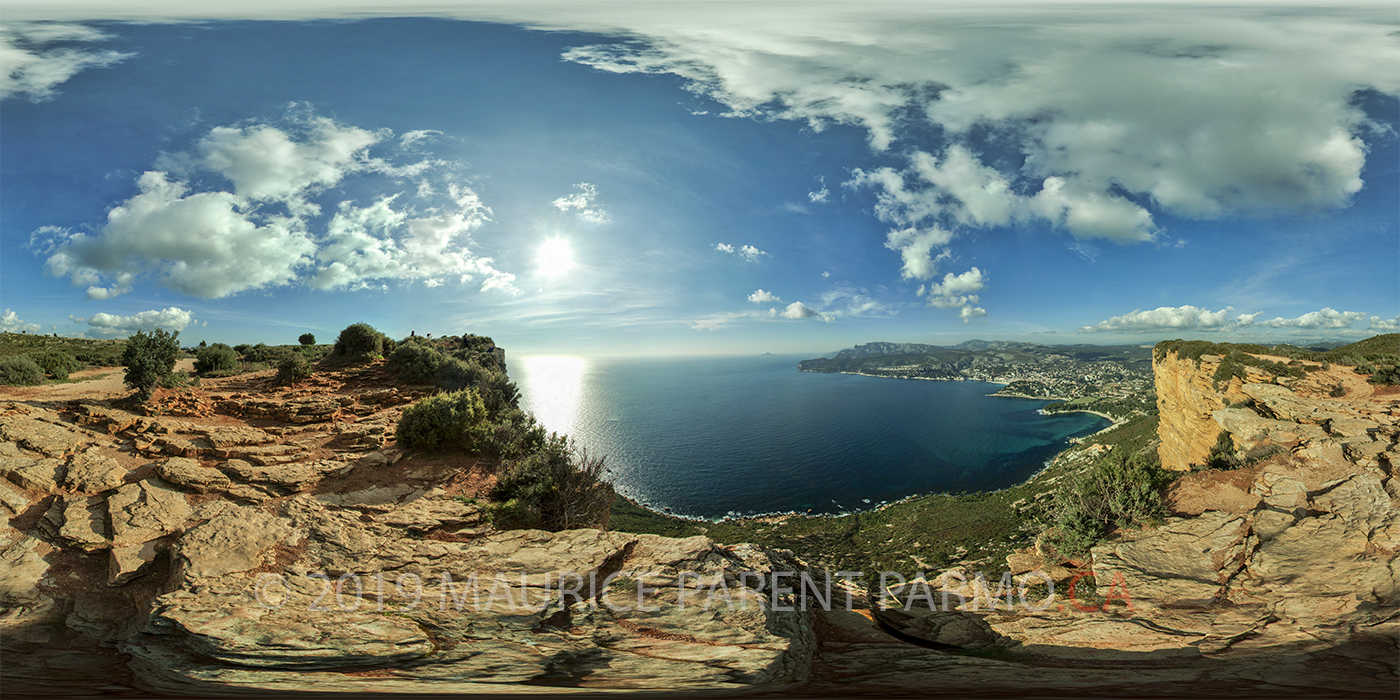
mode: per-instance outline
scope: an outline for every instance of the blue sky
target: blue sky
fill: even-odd
[[[290,343],[307,330],[328,341],[345,325],[365,320],[391,335],[481,333],[518,353],[819,353],[874,340],[951,344],[974,337],[1060,343],[1145,343],[1177,337],[1259,341],[1352,340],[1396,329],[1400,308],[1400,15],[1391,3],[1320,7],[1270,3],[1125,5],[782,2],[247,3],[212,11],[159,2],[37,3],[9,2],[0,38],[0,322],[3,329],[109,338],[159,326],[180,331],[183,341]]]

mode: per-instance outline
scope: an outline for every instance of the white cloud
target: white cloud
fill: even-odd
[[[823,271],[820,276],[824,279],[829,278],[830,276],[830,272],[828,271]]]
[[[973,267],[966,271],[956,275],[952,273],[945,274],[942,283],[930,283],[927,287],[921,286],[917,292],[917,296],[927,296],[929,305],[944,309],[960,308],[960,316],[965,324],[971,319],[987,315],[987,311],[980,307],[975,306],[980,300],[978,293],[986,287],[986,274],[977,267]]]
[[[980,307],[970,306],[963,306],[960,312],[960,317],[964,323],[968,323],[971,319],[986,316],[987,314],[986,310]]]
[[[78,323],[86,323],[95,334],[106,336],[125,336],[138,331],[149,332],[159,328],[172,332],[178,332],[184,329],[194,321],[192,312],[175,307],[169,307],[162,310],[150,310],[127,316],[122,316],[105,313],[97,313],[90,317],[83,318],[70,316],[71,320]]]
[[[296,269],[309,263],[316,246],[298,220],[280,217],[253,218],[236,195],[225,192],[190,192],[187,183],[169,180],[166,173],[152,170],[138,179],[139,194],[109,211],[107,223],[96,236],[74,233],[47,259],[46,269],[56,276],[69,276],[75,285],[90,286],[92,298],[108,298],[129,289],[132,276],[146,274],[177,291],[203,298],[216,298],[252,289],[289,283],[297,276]],[[106,291],[95,285],[103,277],[117,278],[117,284]]]
[[[1380,333],[1393,333],[1400,332],[1400,316],[1390,319],[1384,319],[1378,316],[1370,316],[1370,325],[1368,329]]]
[[[1211,311],[1189,305],[1178,307],[1162,307],[1147,311],[1135,310],[1130,313],[1108,319],[1092,326],[1081,327],[1078,332],[1132,332],[1188,330],[1201,331],[1226,331],[1233,330],[1252,324],[1259,313],[1238,315],[1233,321],[1228,314],[1234,310],[1230,305],[1218,311]]]
[[[902,260],[901,276],[905,279],[928,279],[936,274],[938,258],[946,257],[946,245],[954,238],[951,232],[937,228],[911,228],[890,231],[887,235],[885,247],[899,252]],[[936,257],[932,255],[933,248],[943,248],[942,252]]]
[[[454,181],[381,195],[367,205],[340,200],[322,233],[314,232],[321,206],[310,199],[352,182],[399,188],[394,178],[426,177],[442,162],[430,160],[396,164],[370,155],[370,149],[393,135],[341,125],[313,115],[291,116],[285,129],[265,124],[213,128],[190,152],[164,155],[158,162],[167,169],[149,171],[138,179],[138,194],[110,209],[106,223],[92,235],[53,226],[41,227],[31,235],[30,248],[46,256],[46,271],[87,289],[89,299],[105,300],[131,291],[137,280],[144,277],[175,290],[201,298],[218,298],[249,291],[302,283],[320,290],[382,287],[386,280],[481,280],[481,289],[517,294],[513,275],[496,269],[491,258],[480,257],[470,250],[470,234],[492,215],[473,190]],[[233,191],[196,191],[191,182],[197,173],[214,173],[228,179]]]
[[[834,316],[830,314],[819,312],[807,306],[800,301],[791,303],[781,312],[778,315],[784,318],[791,319],[798,319],[819,318],[828,323],[834,321]]]
[[[20,319],[17,313],[7,308],[2,316],[0,314],[0,332],[15,333],[27,332],[32,333],[38,333],[41,329],[41,324],[26,323]]]
[[[727,327],[736,321],[746,319],[766,319],[775,316],[774,310],[764,311],[743,311],[715,314],[693,321],[691,327],[696,330],[716,331]]]
[[[779,297],[771,293],[761,289],[758,289],[752,294],[748,296],[748,301],[756,303],[777,302],[782,300]]]
[[[724,243],[716,243],[713,249],[734,255],[748,262],[756,262],[760,256],[771,255],[750,245],[744,245],[737,248],[732,245]]]
[[[593,203],[597,196],[596,187],[588,183],[581,183],[574,185],[580,192],[555,199],[551,204],[564,212],[575,211],[580,218],[591,223],[598,224],[608,223],[610,219],[605,210]]]
[[[817,178],[821,184],[821,188],[816,191],[812,191],[808,193],[809,201],[813,203],[827,203],[830,192],[825,183],[824,177]]]
[[[858,289],[850,285],[841,284],[823,293],[820,298],[820,307],[824,316],[837,317],[886,317],[895,315],[899,312],[888,304],[879,301],[869,295],[868,290],[862,288]]]
[[[241,198],[254,201],[297,201],[310,190],[337,184],[348,174],[373,168],[378,164],[369,159],[366,152],[369,147],[385,139],[388,132],[375,132],[339,125],[328,119],[313,117],[300,127],[300,135],[267,125],[256,125],[245,127],[216,127],[200,141],[192,157],[196,167],[225,176],[234,186],[234,193]],[[169,159],[164,165],[178,166],[180,159]]]
[[[105,33],[80,25],[51,23],[22,23],[11,23],[0,29],[0,99],[23,96],[35,102],[51,99],[57,94],[56,87],[85,69],[110,66],[134,55],[115,51],[53,45],[97,42],[110,38]]]
[[[1339,329],[1350,328],[1353,324],[1367,320],[1367,315],[1360,312],[1351,312],[1337,311],[1326,307],[1318,311],[1306,313],[1298,317],[1290,319],[1279,317],[1260,323],[1267,326],[1276,328],[1293,327],[1311,329]]]
[[[902,166],[855,172],[851,184],[870,188],[878,195],[877,214],[900,230],[992,226],[1041,221],[1080,237],[1135,243],[1159,237],[1158,213],[1201,220],[1344,207],[1361,187],[1367,149],[1358,134],[1369,125],[1353,98],[1360,89],[1400,95],[1400,53],[1394,50],[1392,13],[1378,5],[1329,6],[1327,10],[1280,12],[1265,6],[1174,5],[1166,15],[1156,6],[1024,4],[973,8],[954,4],[865,2],[808,7],[799,18],[778,3],[747,3],[744,13],[707,13],[702,5],[668,4],[666,14],[605,9],[585,19],[575,13],[553,16],[550,25],[589,25],[634,37],[631,42],[575,47],[564,58],[609,72],[676,74],[694,91],[726,106],[724,116],[795,120],[817,130],[834,123],[863,127],[875,152],[936,128],[946,139],[896,152]]]

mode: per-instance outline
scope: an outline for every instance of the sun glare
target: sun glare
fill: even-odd
[[[538,250],[537,257],[538,270],[541,275],[547,277],[554,277],[566,272],[575,266],[571,249],[567,240],[560,238],[553,238],[544,242]]]

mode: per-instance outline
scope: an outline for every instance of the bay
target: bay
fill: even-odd
[[[802,356],[655,358],[524,356],[510,358],[509,371],[523,392],[521,404],[550,430],[568,434],[592,455],[605,455],[609,478],[620,493],[652,509],[702,519],[787,512],[827,514],[866,509],[915,494],[997,490],[1029,478],[1072,437],[1089,434],[1109,425],[1105,419],[1085,412],[1042,416],[1038,412],[1048,401],[987,396],[999,387],[988,383],[908,380],[800,372],[795,367]]]

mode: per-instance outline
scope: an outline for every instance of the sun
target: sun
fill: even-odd
[[[575,267],[572,251],[567,240],[556,237],[545,241],[538,250],[537,255],[538,273],[545,277],[554,277],[562,274]]]

